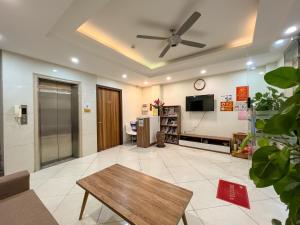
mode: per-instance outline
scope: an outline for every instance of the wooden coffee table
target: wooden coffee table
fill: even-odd
[[[133,225],[177,225],[182,217],[184,225],[187,225],[185,210],[193,194],[191,191],[182,188],[141,173],[118,164],[114,165],[80,180],[76,183],[85,190],[82,206],[79,218],[81,220],[89,193],[129,223]]]

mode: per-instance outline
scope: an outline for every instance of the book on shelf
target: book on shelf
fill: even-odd
[[[177,116],[177,114],[175,110],[175,107],[165,107],[163,110],[163,116]]]
[[[177,121],[171,118],[163,118],[161,124],[164,125],[177,125]]]
[[[166,134],[177,134],[177,128],[175,127],[162,127],[161,131],[165,133]]]

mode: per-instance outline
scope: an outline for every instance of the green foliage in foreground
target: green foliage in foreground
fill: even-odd
[[[290,214],[285,222],[286,225],[300,225],[300,144],[299,146],[300,130],[300,70],[290,67],[282,67],[267,73],[264,78],[267,83],[275,87],[285,89],[295,87],[294,95],[286,99],[280,94],[278,95],[277,91],[272,92],[273,88],[269,89],[274,95],[279,102],[278,113],[273,116],[269,119],[264,121],[260,121],[256,124],[257,128],[262,130],[265,135],[258,143],[260,147],[253,155],[252,162],[252,167],[250,170],[250,177],[254,182],[256,186],[261,188],[265,187],[272,186],[280,197],[281,201],[286,204]],[[282,223],[274,218],[271,224],[278,225]],[[274,108],[274,104],[269,103],[263,106]],[[256,97],[263,97],[258,94]]]

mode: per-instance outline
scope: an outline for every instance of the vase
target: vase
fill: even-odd
[[[165,147],[165,143],[164,145],[165,139],[165,133],[161,131],[159,131],[156,133],[157,143],[157,147],[161,148]]]

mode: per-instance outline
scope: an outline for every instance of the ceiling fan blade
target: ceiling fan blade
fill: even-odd
[[[161,58],[164,57],[165,54],[167,53],[171,46],[168,44],[161,53],[159,57]]]
[[[193,13],[185,22],[178,30],[176,33],[176,34],[180,36],[184,34],[185,32],[191,28],[194,23],[198,20],[201,15],[200,13],[196,11],[196,12]]]
[[[207,45],[205,44],[196,42],[185,40],[181,40],[181,42],[180,43],[185,45],[199,48],[203,48]]]
[[[161,37],[152,36],[144,35],[138,35],[136,36],[137,38],[148,39],[163,40],[165,40],[169,38]]]

